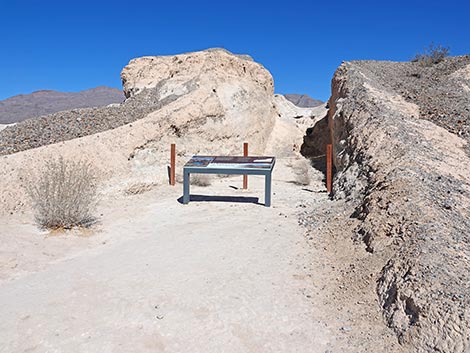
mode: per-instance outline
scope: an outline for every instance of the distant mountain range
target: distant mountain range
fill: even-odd
[[[309,96],[305,94],[285,94],[286,99],[293,103],[295,105],[299,107],[315,107],[324,104],[324,102],[320,100],[314,99]]]
[[[20,94],[0,101],[0,124],[7,124],[19,122],[24,120],[71,109],[105,106],[114,103],[121,103],[125,98],[123,92],[117,89],[103,86],[77,92],[63,92],[51,90],[44,90],[36,91],[30,94]],[[285,94],[286,99],[290,101],[298,107],[315,107],[325,103],[304,94]]]
[[[104,86],[100,86],[92,89],[85,90],[78,92],[64,92],[49,90],[44,90],[36,91],[30,94],[20,94],[0,101],[0,124],[8,124],[65,110],[80,108],[95,107],[104,106],[113,103],[121,103],[125,98],[121,90]]]

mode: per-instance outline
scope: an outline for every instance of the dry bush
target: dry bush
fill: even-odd
[[[302,185],[304,186],[309,185],[311,181],[310,176],[310,169],[312,168],[310,160],[303,158],[295,161],[289,165],[293,170],[294,174],[294,183],[298,185]]]
[[[28,180],[26,184],[26,190],[32,201],[36,220],[41,227],[52,229],[57,229],[61,228],[68,229],[78,226],[85,227],[90,226],[95,220],[92,214],[97,204],[97,177],[95,169],[91,163],[83,161],[76,161],[68,160],[61,157],[49,160],[39,172],[37,178]]]
[[[444,47],[440,45],[434,46],[436,45],[432,44],[422,53],[418,53],[412,61],[418,63],[423,66],[431,66],[445,60],[443,59],[449,55],[449,47]]]
[[[203,187],[211,185],[211,179],[209,175],[205,174],[191,174],[190,180],[190,184],[193,185],[201,186]]]

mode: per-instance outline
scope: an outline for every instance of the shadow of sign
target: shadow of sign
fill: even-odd
[[[246,203],[250,203],[264,206],[264,204],[260,203],[258,197],[231,196],[214,196],[202,195],[198,195],[190,194],[190,202],[215,202]],[[181,204],[183,204],[183,195],[177,201]]]

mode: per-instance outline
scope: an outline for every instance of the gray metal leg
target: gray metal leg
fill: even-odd
[[[270,207],[271,205],[271,173],[267,173],[265,176],[265,205],[266,207]]]
[[[190,200],[190,174],[188,171],[184,170],[183,191],[183,204],[188,204]]]

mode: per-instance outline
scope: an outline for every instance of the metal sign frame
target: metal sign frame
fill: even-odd
[[[260,175],[265,176],[265,207],[271,207],[271,185],[272,173],[275,163],[275,157],[267,156],[194,156],[183,166],[183,204],[188,204],[190,200],[190,174],[217,174],[240,175]]]

